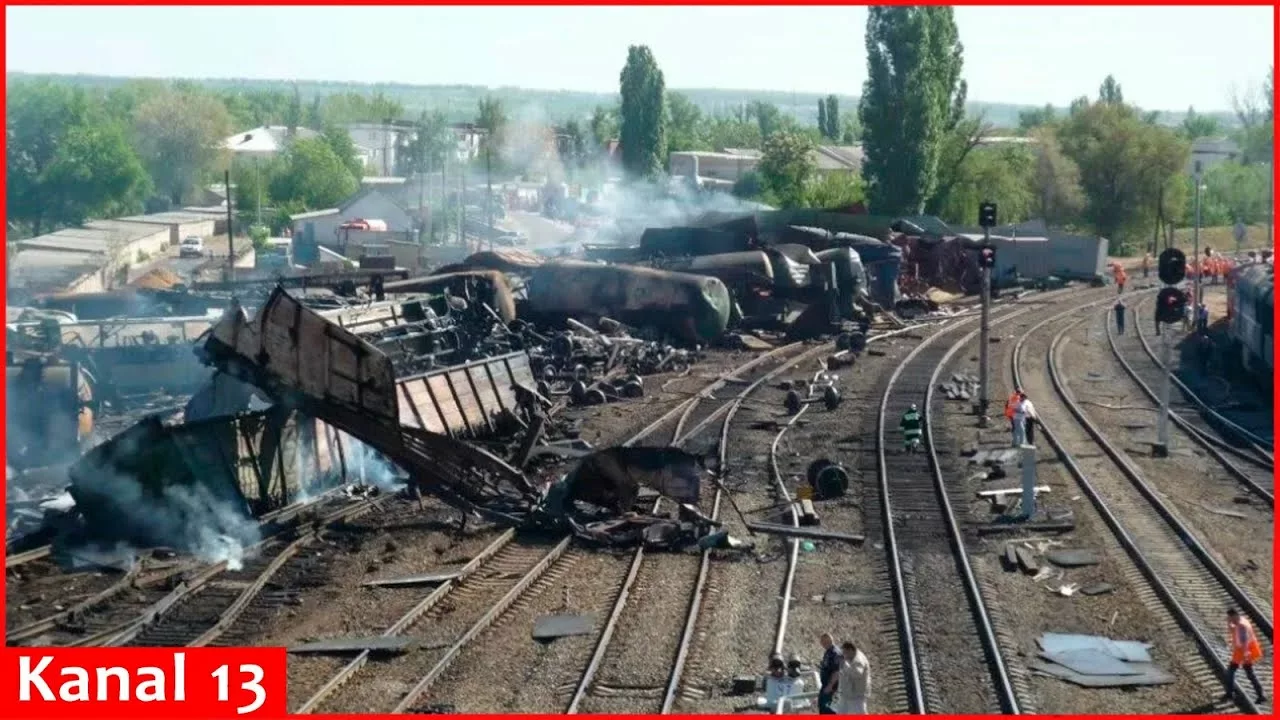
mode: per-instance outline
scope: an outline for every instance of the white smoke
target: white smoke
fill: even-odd
[[[142,484],[135,478],[118,472],[110,466],[90,469],[78,468],[77,487],[97,495],[91,504],[110,502],[110,516],[99,516],[100,521],[112,523],[109,527],[90,528],[90,535],[113,535],[125,537],[130,541],[155,546],[166,546],[186,551],[207,562],[226,561],[232,570],[241,569],[247,549],[261,540],[260,529],[245,507],[232,500],[229,495],[215,493],[212,485],[197,481],[191,484],[167,484],[156,494],[145,492]],[[117,456],[137,454],[136,439],[118,438]],[[118,544],[112,553],[119,553]]]
[[[402,473],[379,453],[356,439],[348,437],[348,442],[344,448],[348,480],[363,485],[370,485],[387,492],[398,492],[406,487]]]

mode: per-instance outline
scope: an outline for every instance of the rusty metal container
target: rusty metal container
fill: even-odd
[[[728,325],[732,302],[726,285],[717,278],[634,266],[606,265],[575,261],[558,261],[545,264],[533,272],[529,282],[528,299],[530,308],[534,313],[579,316],[609,316],[631,325],[658,327],[687,342],[705,343],[721,335]]]

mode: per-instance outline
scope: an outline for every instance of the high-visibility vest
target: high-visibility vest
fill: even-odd
[[[1240,618],[1234,626],[1229,623],[1230,641],[1232,652],[1232,663],[1239,665],[1256,663],[1262,656],[1262,650],[1254,629],[1248,620]]]
[[[1004,412],[1006,419],[1012,420],[1014,416],[1016,407],[1018,400],[1018,395],[1014,392],[1008,399],[1005,406],[1005,412]]]

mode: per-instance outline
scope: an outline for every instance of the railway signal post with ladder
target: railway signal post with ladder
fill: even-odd
[[[1168,248],[1160,254],[1158,261],[1158,276],[1167,285],[1159,291],[1156,301],[1155,318],[1162,341],[1161,361],[1165,370],[1161,390],[1157,441],[1153,448],[1153,456],[1158,457],[1169,457],[1169,409],[1172,379],[1172,370],[1170,333],[1174,324],[1181,321],[1186,310],[1187,296],[1176,285],[1184,280],[1186,275],[1186,258],[1183,252],[1176,248]]]
[[[989,353],[989,321],[991,298],[991,271],[995,264],[995,247],[991,243],[990,229],[997,225],[997,203],[987,201],[979,205],[979,224],[984,230],[984,241],[979,250],[979,265],[981,272],[980,364],[980,380],[977,413],[979,417],[978,424],[980,428],[988,427],[990,421],[988,415],[990,390]]]

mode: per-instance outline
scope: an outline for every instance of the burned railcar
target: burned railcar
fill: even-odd
[[[6,369],[6,461],[9,466],[20,471],[68,463],[76,459],[93,433],[96,402],[93,376],[79,363],[34,358],[16,359],[10,353]]]
[[[605,265],[576,261],[557,261],[544,264],[532,273],[528,288],[528,308],[536,315],[546,317],[611,317],[633,326],[655,328],[689,344],[706,344],[721,336],[728,326],[732,300],[724,283],[713,277],[665,271],[642,267]]]

